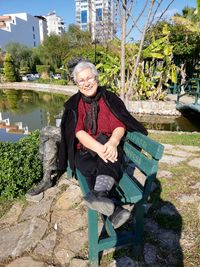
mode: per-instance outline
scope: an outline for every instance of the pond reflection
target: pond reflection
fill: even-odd
[[[61,113],[63,109],[63,105],[69,96],[54,93],[38,92],[27,90],[0,90],[0,141],[17,141],[25,134],[34,130],[39,129],[39,130],[48,125],[55,126],[56,124],[56,116]],[[200,132],[200,126],[199,122],[192,122],[182,116],[177,117],[171,116],[145,115],[134,115],[134,117],[140,121],[147,129],[174,131],[196,131]]]
[[[17,134],[21,135],[18,137],[20,138],[27,128],[29,132],[38,129],[42,129],[43,127],[48,125],[55,126],[56,121],[55,118],[63,109],[63,105],[68,97],[64,95],[52,93],[29,91],[30,90],[4,90],[0,92],[0,129],[1,127],[0,136],[0,141],[5,141],[5,128],[7,133]],[[3,140],[2,140],[1,136],[4,136]]]
[[[142,123],[147,129],[164,131],[176,131],[195,132],[200,132],[200,125],[199,121],[192,121],[182,116],[171,116],[151,115],[134,115],[134,117]]]

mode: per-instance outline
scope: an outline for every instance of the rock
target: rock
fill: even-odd
[[[56,196],[60,191],[60,190],[57,186],[53,186],[55,187],[52,187],[48,189],[45,191],[44,192],[44,201],[46,201],[53,198],[53,199],[57,197]]]
[[[183,204],[195,203],[200,201],[200,196],[196,195],[198,194],[194,194],[192,195],[183,195],[178,197],[180,198],[178,198],[180,202],[185,203]]]
[[[32,196],[27,193],[26,195],[26,199],[28,202],[32,202],[36,203],[40,202],[43,198],[44,197],[44,193],[42,191],[41,193],[36,195]]]
[[[197,210],[199,219],[200,219],[200,205],[199,203]]]
[[[31,248],[35,247],[39,240],[42,238],[46,231],[48,225],[47,222],[39,218],[33,218],[33,219],[29,221],[21,222],[21,223],[11,227],[8,230],[7,228],[0,231],[0,260],[4,260],[8,258],[9,257],[16,257],[21,255],[25,252],[30,250]]]
[[[160,161],[160,162],[165,163],[166,163],[173,166],[178,164],[183,161],[186,161],[187,158],[173,156],[171,155],[164,155]]]
[[[45,263],[38,261],[33,260],[31,257],[21,257],[23,258],[19,258],[15,260],[7,265],[5,266],[8,267],[44,267],[46,266]]]
[[[175,148],[170,151],[165,151],[165,154],[168,154],[180,157],[185,157],[183,158],[187,157],[191,157],[193,155],[192,153],[188,151],[184,151],[183,149],[179,150],[178,148]]]
[[[180,150],[188,151],[193,153],[196,152],[200,152],[200,147],[198,146],[188,146],[182,145],[178,145],[175,147],[182,149]]]
[[[55,231],[52,232],[42,240],[40,241],[39,242],[37,246],[34,251],[34,254],[48,258],[52,257],[53,251],[55,247],[56,243],[56,236],[57,236]]]
[[[79,231],[73,232],[64,237],[56,248],[54,252],[55,255],[58,261],[64,266],[70,262],[72,261],[70,260],[76,256],[84,247],[84,246],[87,241],[87,235],[86,231],[80,230]],[[82,267],[82,265],[78,265],[80,266]]]
[[[58,261],[62,266],[66,266],[70,263],[71,259],[75,257],[75,253],[67,249],[66,249],[65,245],[64,247],[59,246],[57,247],[56,248],[54,252],[55,256]]]
[[[15,203],[11,208],[0,220],[0,227],[2,228],[3,226],[8,227],[17,223],[18,217],[19,217],[21,213],[23,208],[23,204],[19,201]]]
[[[60,212],[59,212],[54,209],[54,210],[51,217],[51,221],[53,228],[56,224],[58,229],[59,230],[65,235],[66,235],[71,232],[75,231],[81,228],[86,228],[87,226],[87,212],[85,209],[81,208],[82,209],[78,208],[77,209],[73,209]]]
[[[187,163],[189,166],[194,167],[200,169],[200,158],[195,158],[193,159]]]
[[[80,259],[73,258],[70,263],[70,267],[87,267],[88,265],[88,261]]]
[[[158,170],[157,177],[157,178],[161,179],[162,178],[170,178],[174,175],[170,172],[165,170]]]
[[[57,201],[54,207],[55,210],[64,210],[66,212],[69,208],[78,204],[79,204],[82,198],[82,196],[80,188],[78,185],[70,184],[70,185]]]
[[[51,208],[51,207],[53,200],[54,199],[51,199],[47,201],[42,201],[41,200],[40,205],[36,204],[34,204],[27,206],[27,207],[23,213],[20,218],[20,221],[28,220],[34,217],[38,217],[42,215],[44,215],[43,216],[48,214]]]
[[[64,247],[67,249],[72,251],[77,254],[84,246],[88,239],[87,232],[86,230],[80,230],[70,233],[62,239],[59,246]]]
[[[200,182],[198,182],[194,185],[190,187],[193,189],[197,189],[200,190]]]

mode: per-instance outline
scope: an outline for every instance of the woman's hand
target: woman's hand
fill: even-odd
[[[114,163],[116,161],[117,161],[118,152],[117,151],[117,145],[114,141],[110,140],[103,145],[99,143],[98,149],[96,149],[96,152],[100,158],[101,157],[107,164],[108,160]]]
[[[108,158],[106,154],[106,148],[104,144],[103,146],[100,142],[95,151],[101,159],[105,161],[107,163],[109,159]]]
[[[117,144],[118,146],[117,142],[113,141],[115,140],[110,139],[109,141],[104,144],[104,157],[108,160],[114,163],[116,161],[117,161],[118,154],[117,149]]]

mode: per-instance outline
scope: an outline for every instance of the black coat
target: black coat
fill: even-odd
[[[69,99],[64,105],[65,109],[62,117],[61,124],[61,140],[59,148],[59,160],[58,164],[59,170],[66,170],[68,163],[73,172],[75,167],[74,164],[74,158],[76,149],[77,141],[78,141],[75,137],[75,131],[78,115],[78,105],[81,95],[80,91]],[[121,99],[113,93],[107,90],[103,87],[98,87],[106,104],[109,108],[112,113],[125,125],[127,130],[131,132],[136,131],[141,133],[147,135],[147,130],[129,113]]]

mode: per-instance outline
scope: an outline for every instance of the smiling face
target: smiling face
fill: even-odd
[[[95,96],[95,95],[97,91],[98,84],[95,76],[92,72],[90,68],[87,68],[81,71],[77,74],[77,84],[81,93],[85,95],[87,97],[91,97]]]

